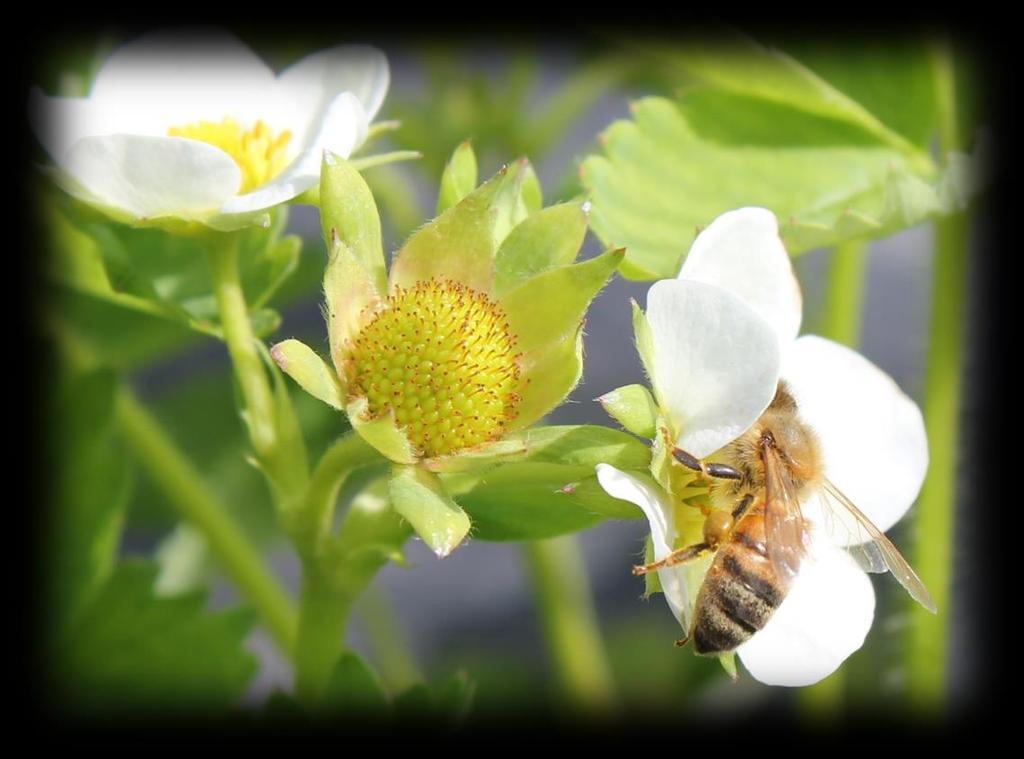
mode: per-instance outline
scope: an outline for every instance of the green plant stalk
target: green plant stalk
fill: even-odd
[[[224,338],[232,361],[235,377],[241,392],[249,436],[258,460],[273,485],[275,499],[280,503],[287,500],[290,494],[301,492],[305,484],[306,471],[304,462],[298,462],[281,442],[283,437],[274,394],[269,383],[267,366],[260,351],[261,347],[252,329],[238,266],[238,235],[224,234],[216,236],[209,250],[209,262]]]
[[[343,632],[354,599],[363,586],[359,578],[353,577],[338,579],[336,572],[346,568],[332,566],[328,542],[334,515],[334,507],[341,487],[348,475],[357,468],[380,461],[380,454],[354,432],[349,432],[330,447],[316,467],[303,500],[295,513],[286,513],[286,524],[303,561],[303,575],[300,596],[298,630],[295,649],[295,691],[298,699],[312,709],[318,703],[340,651]]]
[[[299,625],[294,654],[295,668],[295,696],[307,709],[314,710],[319,703],[336,661],[341,652],[342,637],[352,603],[352,597],[338,591],[318,560],[303,561],[303,573],[299,609]]]
[[[820,335],[855,349],[859,343],[863,317],[863,308],[867,271],[866,243],[861,240],[849,240],[838,245],[831,251],[828,278],[826,286],[826,301],[819,329]]]
[[[908,656],[908,690],[911,701],[917,708],[934,713],[940,711],[945,703],[946,669],[948,658],[947,621],[950,617],[954,503],[956,482],[961,360],[963,340],[962,322],[966,279],[968,220],[966,214],[960,213],[936,221],[932,296],[923,413],[928,436],[930,464],[918,503],[916,548],[912,563],[934,599],[939,615],[932,615],[915,603],[912,609]],[[933,49],[939,110],[940,150],[943,156],[959,147],[956,120],[952,62],[947,46],[936,45]]]
[[[246,601],[255,608],[281,650],[290,655],[294,647],[296,631],[296,615],[290,598],[277,580],[265,567],[259,555],[245,538],[240,528],[224,510],[202,480],[201,476],[148,411],[125,388],[118,397],[116,417],[119,430],[135,457],[183,518],[198,529],[206,540],[214,556]]]
[[[534,588],[539,613],[562,693],[572,707],[587,710],[606,710],[613,706],[615,698],[612,674],[597,625],[589,584],[579,547],[573,535],[525,543],[524,552]]]

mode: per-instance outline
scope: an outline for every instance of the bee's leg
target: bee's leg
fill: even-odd
[[[711,550],[711,545],[706,542],[703,542],[686,547],[674,551],[664,558],[656,562],[645,565],[635,565],[632,570],[634,575],[639,576],[658,569],[674,566],[694,560],[704,555],[707,551]]]
[[[675,641],[675,647],[681,647],[685,646],[688,642],[690,638],[690,634],[688,634],[682,638]]]
[[[742,476],[740,472],[728,465],[717,463],[705,463],[685,450],[673,447],[673,456],[679,463],[688,468],[709,477],[719,479],[741,480]]]
[[[753,494],[749,493],[742,497],[731,513],[731,517],[734,524],[743,518],[752,505],[754,500]]]

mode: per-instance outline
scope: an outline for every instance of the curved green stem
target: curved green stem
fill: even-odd
[[[311,708],[317,705],[340,651],[343,632],[353,601],[385,559],[374,565],[368,574],[363,571],[363,565],[350,562],[345,554],[337,555],[329,538],[339,491],[347,477],[356,469],[380,461],[380,454],[355,433],[349,432],[326,451],[315,469],[303,500],[295,512],[287,514],[289,531],[303,560],[303,576],[300,597],[299,624],[295,650],[295,690],[297,698]]]
[[[589,584],[577,542],[572,535],[553,539],[524,543],[524,553],[532,578],[539,612],[564,697],[574,706],[586,709],[607,709],[613,705],[615,699],[612,675],[597,625]]]
[[[956,482],[961,360],[963,337],[962,318],[965,292],[968,222],[966,214],[959,213],[936,222],[932,297],[923,413],[928,436],[930,459],[929,471],[918,502],[916,550],[912,562],[933,597],[939,613],[936,617],[915,604],[911,616],[910,647],[908,653],[908,685],[910,698],[920,708],[934,712],[941,709],[945,700],[945,676],[948,657],[947,622],[951,613],[950,590],[952,567],[953,510]],[[938,45],[933,49],[939,109],[940,151],[944,155],[958,148],[952,61],[947,47]]]
[[[293,510],[286,512],[286,524],[289,532],[303,558],[309,560],[321,555],[323,551],[325,538],[329,535],[334,516],[334,509],[341,486],[352,471],[363,466],[381,461],[381,455],[359,435],[351,431],[339,439],[323,454],[310,479],[304,497]]]
[[[223,509],[204,483],[201,476],[154,419],[129,391],[123,390],[118,398],[117,421],[119,429],[139,462],[183,518],[202,533],[216,559],[247,601],[258,611],[271,634],[282,650],[290,654],[294,645],[296,629],[296,616],[290,599],[275,577],[266,569],[259,556],[244,537],[240,528]]]

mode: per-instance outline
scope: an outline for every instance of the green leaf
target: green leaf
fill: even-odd
[[[450,481],[455,498],[473,521],[473,538],[492,541],[531,540],[554,537],[592,527],[607,518],[635,519],[640,514],[635,507],[608,496],[597,482],[593,466],[567,466],[553,463],[519,462],[504,465],[471,478],[454,478]]]
[[[442,175],[437,208],[438,215],[459,202],[476,188],[478,174],[476,157],[470,141],[466,140],[459,145],[453,153]]]
[[[511,230],[497,252],[495,260],[495,294],[499,296],[521,283],[551,268],[572,264],[583,242],[587,227],[587,214],[583,209],[583,201],[576,201],[549,207],[532,214]]]
[[[891,128],[854,97],[840,89],[806,66],[780,50],[766,48],[749,39],[736,36],[709,44],[691,43],[668,52],[667,56],[681,71],[723,92],[755,98],[809,114],[853,125],[879,143],[904,153],[918,164],[920,170],[928,171],[931,163],[925,152]],[[909,78],[906,71],[895,79],[887,68],[882,82],[876,82],[872,99],[876,105],[883,99],[892,107],[890,98],[900,97],[900,86],[911,82],[919,88],[923,84],[919,77],[928,73],[919,69],[927,63],[917,50],[899,61],[905,63],[917,58],[918,69]],[[816,56],[804,45],[805,58],[816,62],[834,77],[838,74],[841,82],[854,83],[854,91],[862,95],[867,88],[856,84],[865,69],[848,59],[842,68],[827,65],[828,59],[837,57],[834,48],[824,49],[819,43]],[[933,111],[927,110],[921,115],[930,129]],[[861,56],[868,57],[870,52],[861,45]],[[877,78],[880,74],[877,67],[874,72]]]
[[[55,251],[49,275],[51,279],[121,309],[169,320],[208,335],[219,336],[216,304],[206,258],[206,237],[172,233],[152,228],[134,228],[114,222],[78,202],[50,193],[44,195],[44,209],[55,233],[49,244]],[[254,327],[260,335],[277,326],[278,315],[261,308],[297,268],[301,241],[296,236],[281,237],[287,217],[286,207],[273,209],[271,225],[265,228],[248,228],[234,233],[239,245],[240,276],[247,301],[253,310]]]
[[[445,557],[460,544],[470,529],[470,519],[460,506],[448,496],[442,483],[438,476],[417,466],[396,467],[389,484],[389,495],[395,511],[409,522],[420,537],[439,558]]]
[[[379,214],[372,194],[361,175],[348,161],[328,153],[322,162],[320,191],[321,224],[324,240],[330,250],[332,243],[332,229],[337,231],[337,236],[352,252],[356,260],[369,275],[378,293],[386,293],[387,281],[383,252]]]
[[[673,277],[697,231],[726,210],[753,205],[767,207],[779,217],[781,236],[791,254],[849,239],[879,236],[950,210],[938,194],[944,178],[934,173],[922,173],[907,152],[879,143],[850,123],[791,108],[776,102],[728,92],[695,89],[676,101],[647,97],[634,106],[634,121],[617,121],[604,133],[604,155],[590,155],[581,166],[582,180],[592,194],[592,228],[606,244],[627,246],[627,259],[621,270],[625,277],[644,279]],[[902,189],[913,180],[914,197]]]
[[[256,671],[255,657],[241,646],[253,623],[252,614],[240,610],[213,613],[206,611],[204,594],[197,593],[171,598],[157,598],[152,591],[157,569],[151,564],[133,561],[121,564],[85,611],[59,652],[60,667],[56,673],[61,690],[76,707],[88,709],[159,708],[193,712],[232,705],[240,696]]]
[[[651,440],[655,435],[658,412],[657,406],[649,390],[644,385],[632,384],[618,388],[603,395],[597,399],[607,413],[628,431]]]
[[[426,719],[432,724],[445,724],[449,726],[456,726],[468,716],[476,690],[475,684],[465,673],[460,671],[451,676],[443,683],[435,688],[422,683],[413,686],[396,696],[394,700],[395,717],[401,722],[405,721],[420,722]]]
[[[74,620],[110,575],[114,565],[131,484],[130,468],[114,437],[114,413],[117,389],[116,377],[110,372],[103,370],[62,377],[56,388],[48,429],[52,432],[50,460],[55,462],[54,510],[47,524],[51,526],[46,554],[51,588],[48,610],[53,628],[64,628]]]
[[[795,38],[785,42],[786,52],[828,83],[832,87],[858,103],[879,121],[920,148],[927,149],[936,129],[936,97],[933,72],[925,40],[904,39],[895,44],[890,40],[864,38],[859,40],[831,41],[826,45],[812,38]]]
[[[377,676],[360,657],[353,653],[347,652],[342,654],[331,673],[324,693],[322,706],[325,711],[335,711],[340,715],[347,717],[388,713],[390,709],[390,704]]]

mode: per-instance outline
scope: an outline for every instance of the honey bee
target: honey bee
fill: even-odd
[[[676,643],[683,646],[691,638],[698,655],[716,655],[732,651],[764,627],[787,594],[809,548],[808,525],[801,510],[801,503],[817,493],[831,534],[842,528],[851,533],[846,549],[866,572],[891,572],[917,602],[935,614],[935,606],[925,586],[889,539],[824,475],[821,450],[815,433],[800,419],[796,403],[784,382],[780,382],[772,402],[750,429],[722,450],[726,463],[706,463],[679,448],[673,448],[673,457],[682,465],[715,480],[730,482],[728,492],[737,498],[732,512],[708,508],[703,528],[703,542],[676,550],[658,562],[633,568],[635,575],[692,561],[714,551],[715,556],[698,592],[687,637]]]

